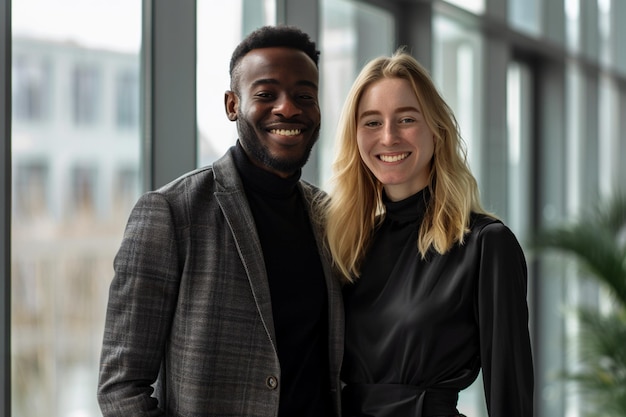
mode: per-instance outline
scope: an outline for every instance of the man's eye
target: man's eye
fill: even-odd
[[[315,93],[307,92],[301,92],[301,93],[296,94],[297,100],[306,101],[315,101],[317,100],[317,96]]]

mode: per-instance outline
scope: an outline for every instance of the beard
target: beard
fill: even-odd
[[[272,169],[287,174],[291,174],[299,170],[305,165],[309,158],[313,147],[319,138],[320,126],[314,131],[302,153],[289,158],[284,158],[273,156],[267,146],[258,139],[255,129],[245,120],[240,117],[237,121],[237,126],[240,142],[251,158]]]

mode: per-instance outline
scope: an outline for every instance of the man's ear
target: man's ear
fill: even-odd
[[[235,92],[229,90],[225,92],[225,109],[227,117],[231,121],[236,121],[238,116],[237,115],[239,104],[239,99]]]

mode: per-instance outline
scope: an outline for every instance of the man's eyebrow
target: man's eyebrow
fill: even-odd
[[[259,79],[252,82],[252,87],[254,87],[260,85],[279,85],[280,83],[275,79],[268,78],[266,79]],[[300,86],[304,86],[312,88],[316,90],[318,90],[318,86],[316,83],[306,80],[301,80],[295,83]]]
[[[316,90],[318,89],[318,85],[316,83],[306,80],[302,80],[297,82],[297,85],[307,86]]]

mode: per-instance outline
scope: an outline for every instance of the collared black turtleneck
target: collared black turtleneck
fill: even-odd
[[[279,416],[321,417],[330,415],[329,379],[327,345],[327,292],[321,262],[309,218],[298,187],[300,171],[285,179],[253,165],[238,141],[233,151],[236,166],[240,174],[260,239],[269,282],[277,347],[281,370]]]

